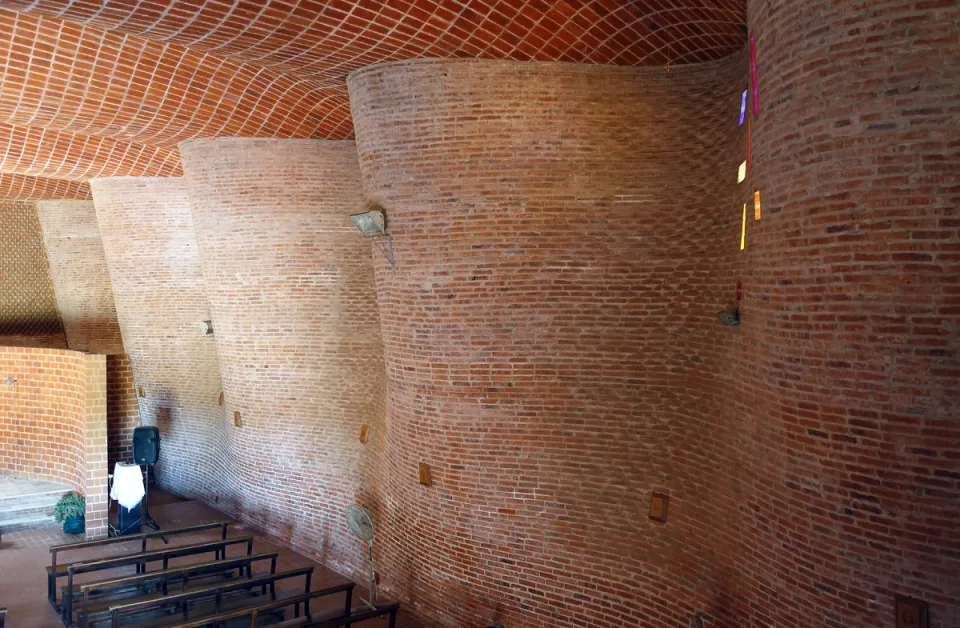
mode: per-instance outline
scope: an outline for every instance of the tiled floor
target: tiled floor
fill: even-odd
[[[0,607],[8,607],[7,628],[55,628],[62,625],[57,614],[47,602],[45,566],[50,562],[49,545],[74,542],[81,539],[64,534],[58,529],[42,529],[4,534],[0,546]],[[230,519],[221,513],[199,502],[183,500],[151,488],[151,515],[164,528],[169,529]],[[297,553],[276,544],[271,537],[258,534],[237,523],[230,526],[229,536],[255,535],[254,552],[279,551],[278,571],[313,565],[315,569],[311,589],[316,590],[342,582],[345,578]],[[68,560],[109,556],[137,551],[136,544],[121,543],[112,546],[74,552],[64,556]],[[183,535],[170,540],[172,545],[179,545],[215,539],[217,532],[210,531],[193,535]],[[418,628],[423,625],[402,611],[397,622],[398,628]],[[102,579],[110,575],[120,576],[134,573],[132,568],[94,574],[91,580]],[[354,625],[366,628],[388,625],[386,620],[371,620]],[[227,552],[229,556],[242,555],[245,548],[238,546]],[[333,596],[328,605],[334,607],[341,603],[342,596]],[[162,540],[150,540],[149,549],[162,547]],[[364,595],[358,584],[354,598],[354,608],[358,605],[357,597]],[[187,558],[171,561],[172,565],[198,561]],[[294,586],[303,580],[296,580]]]

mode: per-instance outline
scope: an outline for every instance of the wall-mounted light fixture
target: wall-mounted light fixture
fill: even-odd
[[[211,320],[206,320],[200,322],[201,329],[204,336],[210,336],[214,335],[214,329]]]
[[[17,384],[18,383],[18,379],[16,378],[10,377],[5,380],[4,381],[4,385],[9,386],[13,386]]]
[[[735,309],[722,311],[717,313],[717,317],[724,326],[739,326],[740,322],[740,303],[742,299],[743,290],[742,283],[739,279],[736,286],[736,304]]]
[[[376,210],[371,210],[363,213],[351,215],[350,219],[364,237],[370,237],[390,264],[391,270],[395,271],[395,263],[392,245],[392,239],[385,229],[385,218],[383,212]],[[385,240],[386,244],[386,249],[380,243]]]

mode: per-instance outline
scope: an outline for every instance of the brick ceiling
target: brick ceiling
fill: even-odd
[[[84,198],[90,193],[82,181],[105,176],[174,176],[181,173],[176,144],[188,138],[223,136],[345,139],[353,136],[345,78],[350,71],[378,62],[426,57],[486,58],[626,65],[658,65],[702,62],[724,57],[741,48],[745,40],[745,0],[333,0],[0,0],[0,198]]]

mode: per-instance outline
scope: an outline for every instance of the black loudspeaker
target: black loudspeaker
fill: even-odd
[[[134,508],[128,510],[122,506],[118,505],[118,535],[129,534],[140,534],[142,527],[142,502],[137,504]]]
[[[156,464],[159,456],[160,448],[160,440],[158,428],[151,426],[142,426],[134,429],[133,436],[133,455],[134,463],[140,465],[152,465]]]

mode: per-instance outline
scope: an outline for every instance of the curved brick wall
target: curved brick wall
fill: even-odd
[[[389,386],[387,505],[378,522],[382,535],[380,563],[387,589],[447,626],[685,625],[695,607],[717,614],[728,569],[721,557],[734,526],[723,526],[733,489],[729,468],[730,423],[719,400],[727,385],[726,353],[733,336],[713,318],[734,296],[725,268],[740,238],[734,163],[741,145],[735,119],[746,68],[741,54],[723,62],[664,71],[507,62],[427,61],[374,66],[352,74],[349,81],[365,193],[384,207],[396,252],[396,274],[375,254]],[[670,493],[669,522],[660,525],[647,518],[651,490]],[[418,485],[420,462],[432,465],[433,486]]]
[[[242,428],[230,428],[240,490],[234,508],[238,515],[281,536],[283,540],[321,558],[345,572],[362,566],[361,544],[345,529],[343,508],[356,501],[377,509],[378,449],[382,449],[385,396],[385,375],[370,248],[348,219],[349,214],[364,211],[355,143],[298,140],[219,139],[189,141],[181,146],[215,328],[227,413],[241,412]],[[370,425],[371,438],[365,446],[358,441],[362,424]]]
[[[960,302],[958,114],[960,45],[956,32],[960,11],[955,3],[926,3],[926,7],[886,0],[863,7],[819,0],[797,4],[784,0],[751,4],[750,24],[757,42],[762,112],[754,127],[753,168],[742,192],[762,191],[764,218],[750,227],[744,270],[745,300],[742,344],[734,355],[742,388],[736,396],[749,441],[744,452],[753,519],[745,531],[753,625],[892,626],[894,594],[914,595],[931,603],[931,627],[960,626],[960,365],[958,361]]]
[[[107,534],[106,360],[104,356],[59,349],[0,347],[0,474],[50,481],[68,485],[86,497],[86,538],[97,538]]]
[[[185,183],[181,178],[118,178],[96,179],[91,185],[122,336],[137,386],[143,388],[145,396],[138,399],[144,424],[159,426],[162,440],[160,462],[155,469],[161,485],[180,494],[208,499],[219,491],[223,474],[225,420],[218,402],[221,386],[214,338],[202,336],[200,322],[210,319]]]
[[[105,260],[93,201],[41,201],[36,203],[58,306],[68,345],[71,350],[108,354],[122,354],[123,350],[110,281]]]

